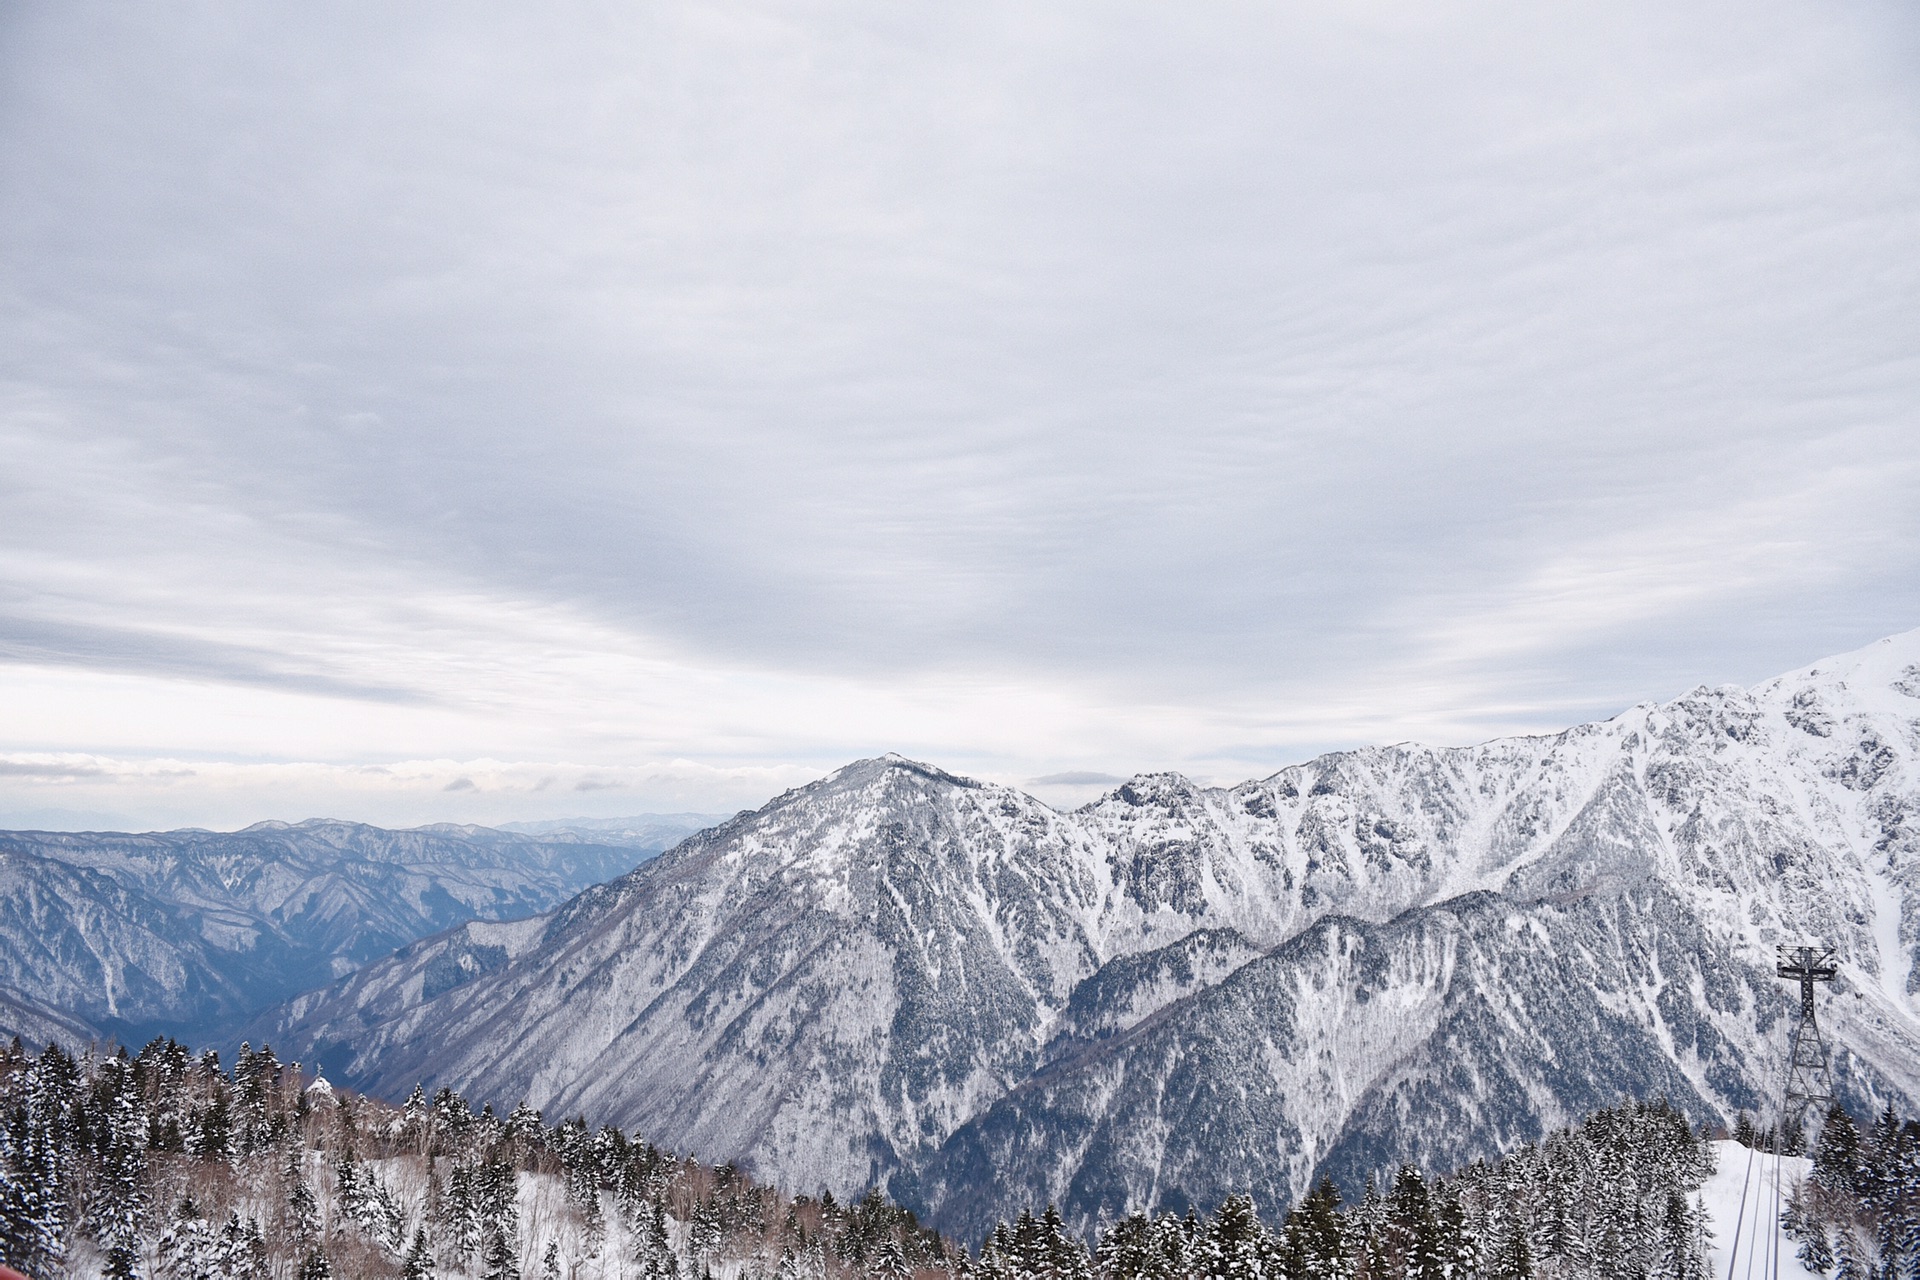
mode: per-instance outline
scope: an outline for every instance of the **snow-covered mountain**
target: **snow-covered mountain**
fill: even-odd
[[[131,1036],[163,1027],[200,1035],[342,975],[413,940],[471,919],[515,918],[543,912],[589,885],[629,870],[648,853],[627,847],[505,833],[481,827],[439,826],[400,831],[320,819],[296,824],[265,822],[233,834],[193,830],[152,833],[0,832],[0,996],[0,1029],[42,1040],[46,1014]],[[41,1008],[38,1024],[14,1009]]]
[[[505,823],[498,827],[498,831],[531,836],[550,843],[574,842],[631,848],[650,854],[662,851],[695,832],[725,821],[729,815],[684,812],[609,818],[574,818]]]
[[[1746,689],[1705,689],[1562,733],[1446,750],[1404,745],[1333,754],[1230,789],[1204,789],[1172,773],[1140,776],[1076,813],[896,757],[860,762],[726,823],[535,921],[470,924],[414,945],[259,1025],[285,1053],[323,1052],[353,1078],[393,1095],[422,1080],[642,1128],[658,1141],[747,1165],[782,1185],[849,1192],[876,1182],[963,1235],[1023,1206],[1055,1200],[1076,1224],[1253,1188],[1269,1206],[1292,1202],[1321,1168],[1351,1181],[1408,1157],[1440,1166],[1493,1152],[1628,1094],[1664,1093],[1699,1118],[1766,1106],[1776,1090],[1789,993],[1773,975],[1774,943],[1816,937],[1839,948],[1843,969],[1822,1003],[1844,1091],[1860,1102],[1920,1103],[1920,1026],[1914,996],[1920,933],[1920,631]]]

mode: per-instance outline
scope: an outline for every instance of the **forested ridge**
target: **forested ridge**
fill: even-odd
[[[591,1130],[581,1119],[550,1126],[530,1107],[499,1115],[444,1088],[430,1098],[418,1090],[400,1107],[338,1090],[245,1045],[229,1071],[211,1051],[194,1057],[172,1040],[155,1040],[138,1054],[72,1056],[55,1045],[34,1056],[15,1045],[0,1056],[0,1100],[7,1121],[0,1145],[0,1258],[29,1275],[319,1280],[323,1277],[623,1277],[652,1280],[726,1272],[788,1277],[962,1271],[965,1264],[943,1240],[875,1193],[843,1206],[830,1196],[789,1198],[735,1170],[681,1158],[609,1126]]]
[[[1247,1195],[1228,1196],[1209,1221],[1195,1215],[1127,1216],[1101,1234],[1086,1275],[1113,1277],[1282,1277],[1288,1280],[1440,1280],[1463,1277],[1511,1280],[1539,1277],[1705,1280],[1705,1219],[1695,1192],[1712,1170],[1712,1148],[1675,1109],[1658,1101],[1608,1108],[1492,1163],[1478,1162],[1450,1176],[1431,1179],[1409,1164],[1400,1169],[1383,1192],[1370,1182],[1355,1203],[1342,1206],[1338,1190],[1326,1179],[1274,1229],[1264,1225]],[[984,1275],[1018,1277],[1036,1274],[1021,1236],[1046,1234],[1023,1221],[994,1232],[977,1263]]]
[[[1832,1274],[1838,1280],[1920,1280],[1920,1122],[1903,1121],[1888,1107],[1864,1132],[1844,1108],[1831,1108],[1814,1144],[1811,1176],[1791,1191],[1781,1220],[1788,1235],[1798,1243],[1798,1257],[1813,1271]]]
[[[943,1239],[875,1191],[851,1203],[778,1191],[729,1166],[712,1167],[579,1118],[552,1125],[525,1105],[502,1116],[443,1088],[431,1097],[418,1090],[400,1107],[334,1088],[245,1045],[232,1066],[161,1039],[134,1055],[1,1050],[0,1256],[30,1276],[210,1277],[231,1280],[406,1276],[582,1278],[968,1276],[1031,1280],[1192,1276],[1324,1280],[1635,1276],[1695,1280],[1705,1276],[1704,1220],[1696,1191],[1711,1170],[1712,1148],[1665,1102],[1623,1103],[1495,1161],[1434,1178],[1410,1166],[1344,1205],[1330,1180],[1269,1225],[1246,1195],[1229,1196],[1210,1214],[1131,1215],[1108,1225],[1089,1246],[1048,1206],[997,1226],[975,1252]],[[1826,1189],[1808,1192],[1802,1219],[1833,1223],[1841,1203]]]

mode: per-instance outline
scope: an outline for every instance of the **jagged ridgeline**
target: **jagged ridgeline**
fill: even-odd
[[[0,1257],[32,1277],[130,1276],[235,1280],[271,1277],[701,1277],[1111,1277],[1429,1278],[1454,1277],[1704,1277],[1703,1220],[1696,1192],[1711,1168],[1711,1150],[1666,1103],[1620,1105],[1494,1162],[1431,1181],[1408,1165],[1385,1190],[1343,1207],[1330,1181],[1270,1228],[1247,1195],[1231,1195],[1209,1216],[1130,1216],[1108,1226],[1090,1250],[1051,1207],[994,1228],[975,1258],[875,1192],[848,1204],[784,1195],[727,1166],[710,1167],[581,1119],[552,1126],[524,1105],[501,1117],[444,1089],[397,1106],[336,1089],[245,1047],[229,1072],[212,1052],[195,1057],[173,1040],[155,1040],[137,1056],[0,1051]]]
[[[419,1081],[612,1122],[670,1146],[749,1166],[772,1183],[853,1195],[875,1185],[950,1236],[973,1242],[1026,1207],[1053,1203],[1078,1235],[1133,1212],[1210,1210],[1238,1190],[1271,1207],[1295,1204],[1327,1173],[1348,1197],[1406,1164],[1445,1170],[1496,1157],[1627,1097],[1666,1097],[1695,1123],[1720,1123],[1775,1096],[1793,994],[1776,973],[1775,946],[1813,940],[1834,948],[1840,972],[1819,998],[1839,1099],[1865,1114],[1920,1105],[1920,630],[1748,689],[1705,689],[1560,733],[1441,749],[1402,744],[1327,755],[1227,789],[1149,773],[1068,814],[1019,791],[895,756],[859,762],[711,829],[545,916],[440,932],[261,1017],[247,1031],[365,1091],[398,1100]]]

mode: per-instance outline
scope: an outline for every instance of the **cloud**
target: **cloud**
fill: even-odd
[[[0,753],[0,828],[23,825],[111,825],[142,828],[192,826],[235,830],[267,817],[290,821],[327,816],[348,816],[402,827],[446,819],[487,823],[587,816],[628,817],[644,812],[729,812],[759,805],[769,796],[818,777],[825,771],[785,765],[721,767],[663,758],[616,767],[549,761],[513,761],[483,758],[398,760],[374,771],[359,765],[312,761],[272,762]]]
[[[167,634],[123,628],[0,615],[0,664],[57,665],[104,671],[127,671],[151,676],[194,678],[273,687],[325,696],[400,702],[421,701],[419,692],[380,683],[336,677],[321,670],[305,669],[298,657],[221,642],[201,636]]]
[[[0,59],[0,505],[0,750],[194,762],[568,761],[644,789],[635,761],[685,760],[786,778],[892,748],[998,778],[1056,778],[1087,760],[1245,776],[1328,746],[1548,728],[1703,681],[1749,680],[1920,622],[1920,317],[1920,151],[1910,76],[1920,18],[1897,4],[1519,5],[1029,7],[643,10],[555,21],[497,7],[174,15],[76,3],[8,14]],[[434,791],[443,804],[491,804],[497,779],[474,771],[476,793]],[[341,804],[385,801],[339,774]]]
[[[1046,775],[1032,779],[1033,785],[1044,786],[1098,786],[1117,785],[1128,781],[1124,777],[1104,773],[1088,771],[1070,771]]]
[[[8,760],[0,759],[0,777],[11,777],[53,779],[98,778],[106,776],[106,771],[96,765],[88,764],[71,764]]]

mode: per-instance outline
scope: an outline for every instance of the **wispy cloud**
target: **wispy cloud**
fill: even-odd
[[[511,795],[639,795],[627,761],[686,759],[785,778],[892,747],[1011,780],[1181,767],[1232,777],[1333,745],[1546,727],[1708,680],[1749,680],[1920,622],[1920,256],[1920,139],[1911,90],[1920,19],[1901,4],[1485,4],[974,7],[946,14],[877,4],[806,13],[781,4],[534,16],[508,7],[166,13],[79,4],[12,9],[0,35],[0,750],[206,761],[575,760],[503,793],[483,770],[405,784],[450,807]],[[339,772],[342,805],[379,794]]]
[[[292,821],[317,816],[358,818],[404,826],[443,819],[497,823],[532,817],[627,816],[635,812],[717,811],[757,805],[769,795],[820,776],[817,770],[782,765],[721,768],[685,760],[658,760],[617,767],[485,759],[396,761],[378,768],[313,761],[272,762],[103,756],[74,753],[0,753],[0,828],[37,825],[37,815],[53,812],[109,816],[110,825],[241,827],[268,816]],[[695,799],[708,809],[690,810]]]
[[[1040,786],[1101,786],[1118,784],[1127,780],[1122,776],[1092,771],[1067,771],[1042,776],[1032,779],[1033,783]]]
[[[418,690],[343,677],[312,668],[311,659],[297,652],[273,651],[223,642],[204,635],[185,635],[72,622],[0,615],[0,664],[75,667],[88,670],[127,672],[148,677],[210,680],[268,687],[337,698],[411,702],[424,698]]]

